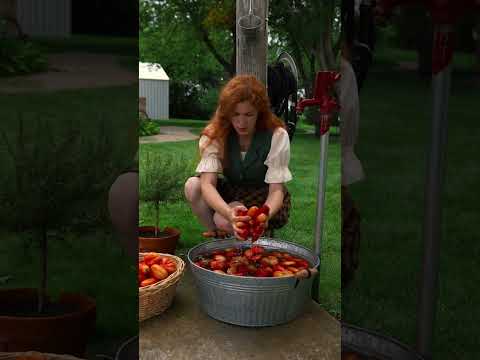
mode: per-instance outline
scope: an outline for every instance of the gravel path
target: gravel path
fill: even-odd
[[[161,134],[156,135],[152,136],[142,137],[140,139],[140,143],[150,143],[171,142],[191,140],[195,140],[199,138],[199,136],[190,132],[190,128],[173,126],[161,126],[160,129]]]

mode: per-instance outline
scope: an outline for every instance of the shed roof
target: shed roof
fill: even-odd
[[[160,64],[152,63],[145,63],[139,62],[139,79],[154,80],[169,80],[169,78],[165,71]]]

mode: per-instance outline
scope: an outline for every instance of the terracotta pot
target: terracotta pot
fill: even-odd
[[[177,228],[166,227],[162,230],[158,229],[158,236],[156,237],[151,236],[147,237],[142,234],[155,231],[155,227],[151,226],[146,226],[142,227],[139,227],[139,252],[147,252],[151,251],[154,252],[165,253],[174,255],[178,240],[180,236],[180,232]]]
[[[94,332],[96,315],[96,305],[94,300],[81,294],[62,294],[58,300],[58,304],[63,304],[76,310],[61,315],[40,317],[0,316],[0,351],[10,352],[31,351],[36,351],[49,353],[66,354],[82,357],[85,353],[88,337]],[[0,309],[17,307],[21,304],[35,304],[37,300],[37,289],[5,289],[0,291]]]

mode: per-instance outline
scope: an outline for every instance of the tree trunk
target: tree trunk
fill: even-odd
[[[252,74],[263,83],[267,86],[267,32],[266,19],[268,12],[268,0],[252,0],[252,6],[253,14],[261,18],[262,23],[255,36],[251,38],[245,36],[246,33],[239,27],[239,20],[244,16],[249,16],[250,0],[236,0],[236,74]]]

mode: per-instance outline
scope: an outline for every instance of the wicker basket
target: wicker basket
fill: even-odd
[[[0,352],[0,360],[58,360],[82,360],[82,359],[69,355],[64,355],[52,354],[42,353],[34,351],[30,351],[28,352],[12,352],[4,353]]]
[[[183,274],[185,269],[185,262],[180,258],[173,255],[161,253],[155,253],[172,259],[176,262],[177,270],[165,279],[154,284],[146,287],[139,288],[139,320],[140,322],[155,316],[159,315],[169,308],[175,295],[177,285]],[[139,260],[141,261],[147,253],[139,253]]]

